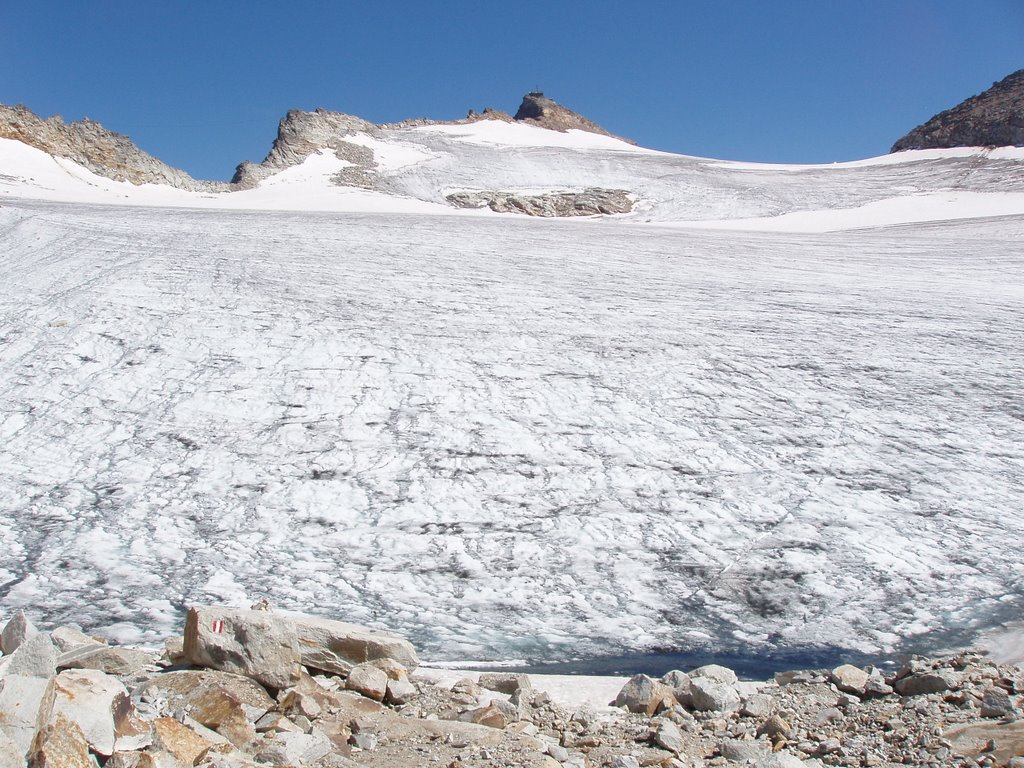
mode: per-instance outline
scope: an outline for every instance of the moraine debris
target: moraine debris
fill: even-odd
[[[0,768],[334,768],[412,766],[583,768],[750,766],[757,768],[821,768],[825,766],[951,766],[955,768],[1019,768],[1024,762],[1024,669],[992,662],[979,652],[965,651],[946,659],[912,658],[895,674],[845,664],[832,670],[782,673],[766,683],[738,681],[733,671],[719,665],[667,672],[659,681],[641,674],[631,678],[609,706],[566,709],[523,674],[484,673],[444,685],[434,675],[416,673],[419,661],[411,644],[396,635],[345,623],[260,609],[250,611],[208,606],[189,610],[184,639],[168,640],[166,653],[111,646],[70,626],[37,632],[22,613],[10,619],[4,632],[14,650],[0,658]],[[70,665],[99,653],[103,663]]]

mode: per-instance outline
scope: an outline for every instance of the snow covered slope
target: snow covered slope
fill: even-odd
[[[142,626],[172,631],[186,602],[257,600],[410,632],[428,657],[535,658],[664,648],[837,646],[872,651],[939,629],[985,627],[1021,605],[1024,575],[1024,277],[1024,173],[1017,155],[954,150],[830,167],[760,167],[660,154],[595,136],[508,134],[479,124],[360,138],[379,160],[374,189],[340,188],[328,182],[341,160],[321,153],[247,191],[216,195],[117,184],[10,142],[0,143],[0,606],[27,606],[45,622],[73,621],[122,639],[138,639]],[[593,186],[630,188],[643,204],[637,214],[591,221],[550,221],[451,209],[443,200],[451,189],[565,188]],[[806,232],[717,230],[708,227],[775,227],[787,220]]]
[[[481,212],[454,210],[445,197],[453,192],[497,191],[529,194],[602,188],[626,190],[637,202],[630,220],[678,225],[790,231],[827,231],[895,223],[1024,213],[1024,149],[960,149],[908,152],[870,160],[826,166],[785,166],[722,162],[643,149],[613,138],[580,131],[557,132],[527,125],[487,120],[464,125],[438,125],[374,130],[374,135],[355,133],[336,140],[339,151],[325,148],[298,164],[262,180],[256,188],[222,193],[190,192],[157,185],[136,186],[99,177],[66,159],[57,159],[17,141],[0,139],[0,200],[15,198],[220,209],[448,213],[471,217]],[[367,187],[339,184],[338,175],[354,164],[340,157],[346,147],[373,154],[365,171]]]

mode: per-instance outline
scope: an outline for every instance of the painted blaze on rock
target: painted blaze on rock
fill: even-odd
[[[194,607],[187,613],[184,638],[184,656],[191,664],[244,675],[274,689],[286,688],[298,682],[300,673],[298,642],[294,627],[278,620],[267,612],[209,607]]]

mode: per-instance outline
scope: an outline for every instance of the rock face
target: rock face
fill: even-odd
[[[149,183],[162,184],[181,189],[197,191],[227,190],[227,185],[195,180],[185,172],[171,167],[141,150],[127,137],[107,130],[97,122],[87,119],[66,124],[60,116],[53,116],[44,120],[22,105],[11,107],[0,104],[0,138],[17,140],[41,150],[55,157],[67,158],[97,174],[118,181],[125,181],[138,185]]]
[[[1024,146],[1024,68],[1001,80],[982,93],[968,99],[951,109],[941,112],[900,139],[893,145],[891,152],[915,149],[944,148],[963,146]]]
[[[540,92],[527,93],[513,119],[517,121],[533,124],[546,129],[564,132],[570,130],[579,130],[618,138],[597,124],[577,113],[557,103]]]
[[[521,214],[543,217],[565,217],[622,214],[632,212],[633,203],[629,193],[623,190],[591,188],[578,192],[562,192],[533,195],[524,195],[511,192],[460,192],[449,194],[446,199],[457,207],[475,209],[487,207],[496,212]]]
[[[300,164],[311,155],[321,150],[331,149],[338,158],[354,164],[345,170],[345,178],[337,179],[338,183],[354,186],[369,186],[368,171],[374,167],[373,154],[368,148],[345,142],[344,137],[359,133],[373,135],[380,132],[378,127],[358,117],[317,108],[313,113],[291,109],[279,123],[277,135],[266,158],[259,165],[246,161],[237,167],[231,183],[243,189],[251,188],[261,180],[284,169]]]

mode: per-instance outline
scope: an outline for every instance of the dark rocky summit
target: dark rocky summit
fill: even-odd
[[[517,112],[513,117],[514,121],[530,123],[546,129],[564,132],[570,130],[580,130],[628,141],[610,133],[600,126],[579,114],[557,103],[540,92],[530,92],[524,98]]]
[[[945,148],[963,146],[1024,146],[1024,68],[1001,80],[982,93],[968,99],[951,109],[941,112],[900,139],[892,146],[891,153],[914,149]]]

